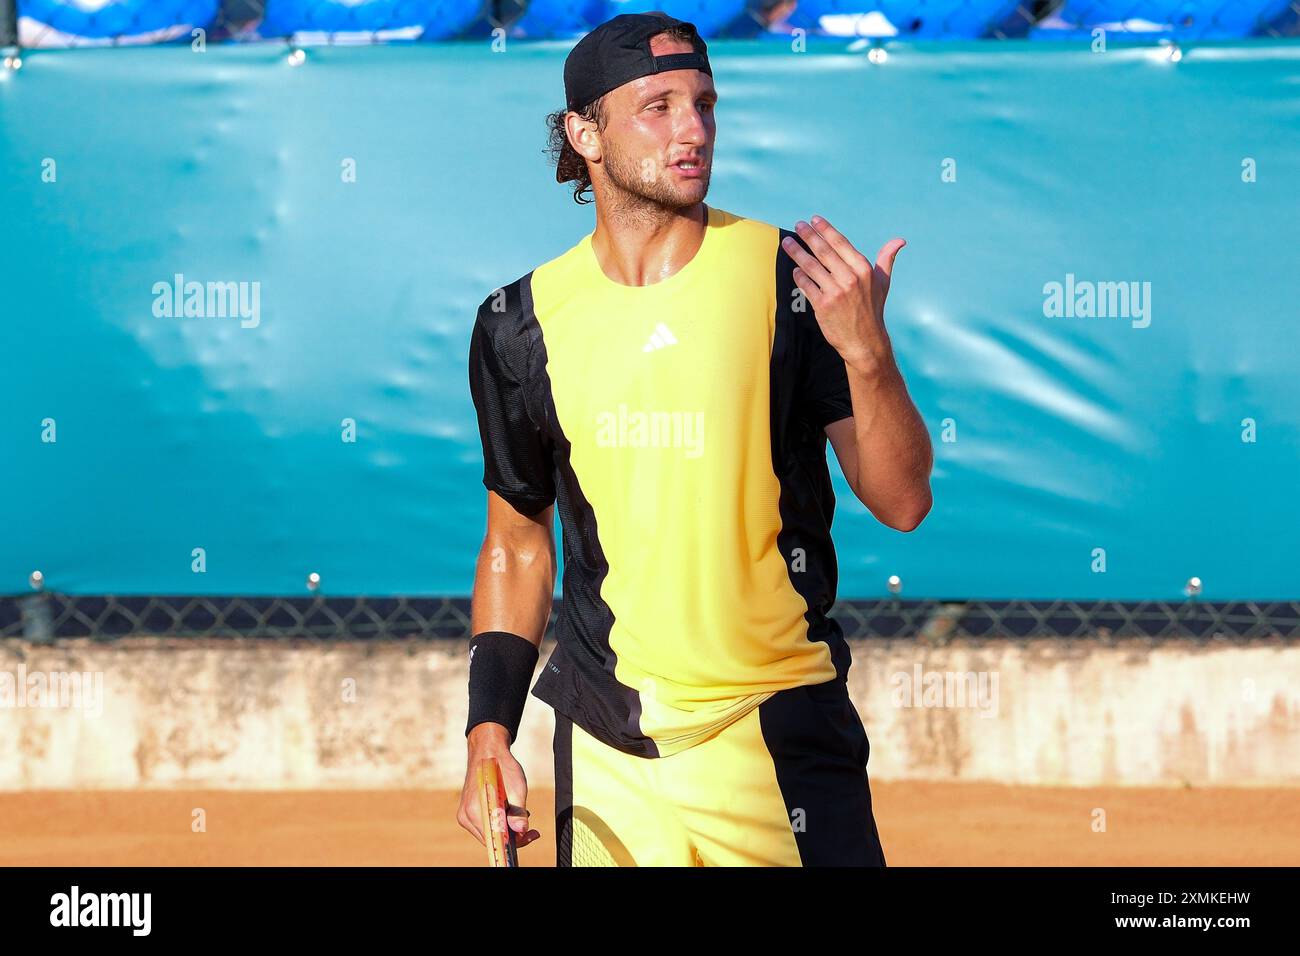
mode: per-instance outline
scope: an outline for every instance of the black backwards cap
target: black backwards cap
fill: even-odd
[[[694,25],[657,11],[646,13],[616,15],[582,37],[565,59],[564,78],[567,110],[580,111],[601,96],[626,83],[645,76],[679,69],[696,69],[712,75],[707,55],[707,46]],[[651,37],[672,27],[683,27],[690,31],[693,52],[654,56],[648,43]]]

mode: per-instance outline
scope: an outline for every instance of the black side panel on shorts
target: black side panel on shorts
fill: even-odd
[[[792,688],[777,693],[759,706],[761,731],[775,767],[779,785],[804,866],[886,866],[873,814],[866,767],[870,743],[843,681],[834,680],[824,684]]]
[[[555,730],[553,740],[555,775],[555,795],[557,867],[572,867],[573,801],[572,729],[572,723],[558,712],[555,716]]]

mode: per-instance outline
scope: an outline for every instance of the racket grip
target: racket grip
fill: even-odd
[[[514,832],[510,829],[507,816],[507,796],[499,763],[496,758],[487,758],[480,763],[478,769],[478,784],[485,846],[487,850],[489,867],[518,867],[517,852]]]

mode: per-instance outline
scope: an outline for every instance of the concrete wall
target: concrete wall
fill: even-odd
[[[0,641],[0,789],[179,787],[280,788],[357,787],[459,787],[464,771],[466,645],[458,642],[311,643],[142,639],[106,644],[67,642],[51,647]],[[1069,785],[1300,785],[1300,646],[1279,642],[1199,645],[1181,642],[1107,645],[1088,641],[1041,640],[928,645],[910,641],[856,642],[850,684],[872,742],[872,777]],[[535,786],[552,783],[550,708],[532,699],[515,750]]]

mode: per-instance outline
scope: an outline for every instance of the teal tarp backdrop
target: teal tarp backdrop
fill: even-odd
[[[76,593],[299,594],[312,570],[329,594],[468,594],[484,521],[481,459],[464,365],[475,307],[491,291],[561,252],[593,227],[591,207],[576,207],[545,161],[543,115],[561,102],[562,43],[491,50],[485,44],[312,49],[300,67],[278,45],[69,51],[28,55],[21,71],[0,76],[0,357],[0,592],[21,592],[36,568],[52,589]],[[721,100],[711,204],[782,226],[823,213],[871,255],[892,235],[906,236],[887,316],[897,355],[936,443],[935,510],[908,536],[880,527],[837,479],[841,597],[876,597],[897,573],[908,597],[1170,599],[1196,574],[1211,598],[1296,598],[1300,421],[1300,44],[1198,46],[1176,64],[1156,49],[1048,49],[1019,44],[895,47],[883,65],[833,43],[796,55],[782,45],[717,42],[710,47]],[[185,318],[154,314],[178,274],[188,281],[258,284],[257,318]],[[1083,296],[1091,283],[1138,283],[1127,314],[1109,318],[1049,315],[1045,287],[1055,281]],[[205,549],[206,573],[192,572],[192,549]],[[346,418],[356,421],[356,443],[340,440]]]

